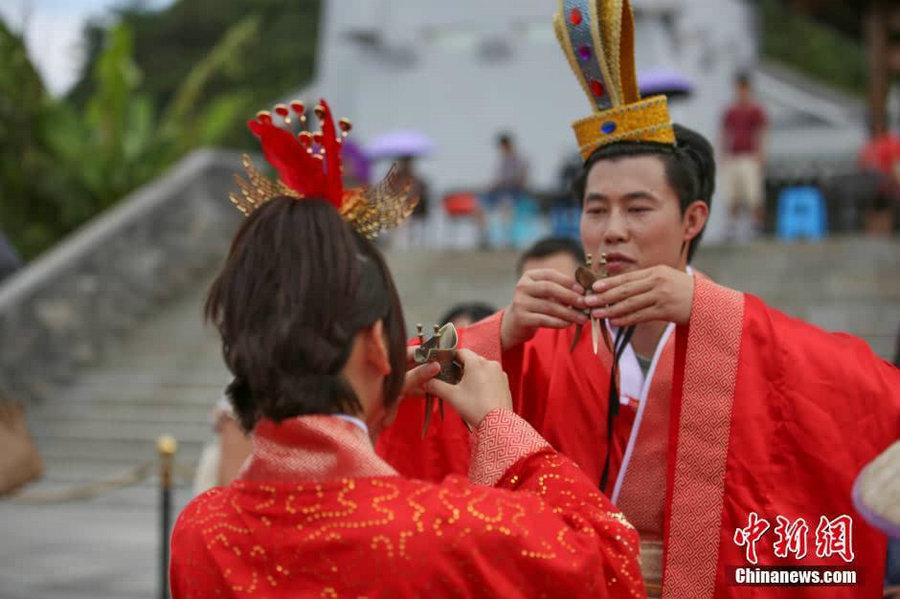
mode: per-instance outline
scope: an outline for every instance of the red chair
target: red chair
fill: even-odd
[[[460,191],[449,193],[442,198],[443,206],[451,227],[455,229],[452,242],[457,247],[461,245],[460,240],[461,230],[459,226],[461,220],[466,219],[473,221],[477,228],[477,242],[480,246],[484,239],[482,212],[478,194],[471,192]]]
[[[476,194],[468,192],[457,192],[445,195],[443,199],[444,208],[448,216],[452,218],[465,217],[471,217],[475,216],[479,213],[480,209],[478,198]]]

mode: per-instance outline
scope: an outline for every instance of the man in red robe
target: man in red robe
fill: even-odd
[[[900,436],[900,372],[850,335],[829,333],[770,308],[757,298],[715,284],[688,266],[707,220],[715,176],[712,147],[699,133],[662,121],[650,128],[632,114],[660,120],[659,101],[648,100],[600,113],[575,125],[586,163],[575,190],[582,203],[581,236],[586,253],[606,257],[606,277],[583,290],[571,276],[544,269],[524,273],[506,310],[461,331],[459,342],[489,358],[501,360],[510,381],[515,410],[563,454],[573,459],[610,497],[641,535],[642,570],[650,597],[697,599],[741,597],[878,597],[885,563],[885,537],[858,516],[851,499],[853,482],[860,469]],[[404,475],[434,478],[465,466],[466,437],[462,423],[451,414],[420,442],[423,403],[405,402],[396,425],[379,440],[379,452]],[[609,337],[626,339],[617,360],[603,342],[594,348],[594,326],[608,327]],[[794,568],[818,568],[793,573],[802,586],[780,586]],[[565,21],[575,28],[589,21],[570,12]],[[669,128],[672,142],[646,137]],[[601,131],[620,132],[625,137],[602,139]],[[834,578],[835,568],[843,583],[817,586]],[[616,385],[609,383],[616,364]]]
[[[873,354],[865,343],[848,335],[829,333],[767,307],[760,299],[722,287],[683,266],[651,265],[658,245],[678,248],[663,235],[644,235],[649,216],[639,217],[645,223],[628,222],[628,194],[642,187],[660,188],[649,165],[638,165],[639,178],[627,174],[629,158],[600,165],[586,187],[603,191],[586,201],[582,229],[585,246],[618,255],[611,278],[598,282],[586,305],[611,307],[593,313],[620,327],[640,323],[620,364],[621,406],[610,437],[606,435],[611,354],[602,344],[596,357],[591,347],[590,328],[571,307],[584,301],[573,292],[574,279],[543,270],[524,274],[509,309],[461,331],[462,343],[488,357],[501,359],[512,389],[515,409],[562,453],[572,458],[598,484],[609,451],[610,473],[605,490],[642,536],[642,559],[649,590],[665,597],[877,597],[883,579],[885,538],[857,515],[850,497],[857,472],[900,434],[900,372]],[[422,403],[404,403],[397,424],[379,440],[379,451],[404,475],[440,478],[442,464],[461,468],[466,431],[457,417],[433,418],[433,427],[421,446]],[[738,586],[735,581],[737,567],[838,566],[855,570],[855,585],[822,587]],[[642,334],[655,325],[646,373],[640,368]],[[838,552],[830,541],[841,524],[845,548]],[[756,517],[766,529],[756,538],[746,536]],[[571,346],[578,327],[585,329],[572,351]],[[615,192],[608,187],[617,180],[627,187]],[[793,552],[783,549],[793,534]],[[654,199],[651,212],[665,210]]]
[[[682,599],[720,599],[734,597],[878,597],[883,579],[886,538],[858,517],[850,497],[857,472],[900,435],[900,374],[855,337],[826,332],[773,310],[755,297],[719,286],[688,267],[707,220],[716,175],[712,146],[700,134],[671,123],[664,97],[641,99],[636,86],[632,13],[628,0],[573,0],[560,3],[553,28],[594,113],[572,124],[585,165],[575,191],[582,204],[581,235],[585,252],[594,256],[595,275],[612,275],[582,288],[572,276],[548,270],[525,272],[507,309],[460,332],[460,343],[488,357],[501,359],[513,393],[514,408],[558,450],[573,459],[608,494],[641,535],[642,568],[649,596]],[[442,467],[463,468],[465,439],[459,419],[450,415],[420,442],[422,404],[405,403],[396,426],[380,439],[378,451],[404,475],[440,478]],[[600,340],[601,327],[608,327],[615,355]],[[813,583],[831,582],[835,574],[834,568],[845,583],[820,587]],[[778,586],[794,577],[802,586]]]

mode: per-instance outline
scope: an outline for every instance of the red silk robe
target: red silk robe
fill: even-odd
[[[497,410],[489,414],[473,434],[470,481],[455,475],[438,484],[403,478],[375,454],[367,435],[352,423],[329,416],[298,417],[280,424],[263,420],[255,429],[252,453],[237,480],[230,487],[213,489],[192,500],[180,515],[172,535],[171,586],[173,599],[220,597],[312,598],[485,597],[562,597],[639,598],[645,596],[637,560],[637,533],[572,462],[558,454],[526,423],[510,411]]]
[[[765,306],[759,299],[721,287],[702,277],[696,277],[691,320],[657,350],[656,370],[639,411],[621,410],[610,442],[606,437],[609,353],[593,358],[588,328],[572,354],[568,351],[575,330],[543,330],[521,347],[499,354],[499,314],[460,332],[463,345],[493,359],[501,358],[513,391],[515,408],[558,450],[572,459],[598,483],[608,445],[613,446],[609,494],[641,534],[644,563],[657,561],[656,576],[645,569],[650,592],[666,598],[703,599],[742,597],[878,597],[883,579],[886,539],[857,516],[851,501],[852,482],[862,467],[900,435],[900,372],[873,354],[865,343],[848,335],[828,333]],[[743,586],[732,584],[735,568],[762,566],[842,566],[857,569],[857,586]],[[404,474],[413,476],[430,462],[434,473],[434,446],[450,453],[458,444],[441,442],[438,433],[456,428],[459,419],[448,416],[422,453],[401,455],[397,448],[410,447],[422,428],[396,428],[378,445],[382,454]],[[851,561],[826,549],[818,556],[821,518],[831,521],[845,515],[852,519]],[[798,550],[784,556],[777,530],[780,516],[795,524],[801,517],[807,525],[805,556]],[[739,544],[738,529],[748,528],[753,513],[770,525],[755,544],[757,564],[748,560],[748,543]],[[422,410],[421,405],[403,406],[400,411]],[[663,589],[653,589],[654,578],[661,579]]]

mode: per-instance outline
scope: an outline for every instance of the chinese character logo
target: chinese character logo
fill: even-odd
[[[770,528],[770,524],[767,520],[759,518],[755,512],[751,512],[748,517],[749,523],[747,527],[743,528],[736,528],[734,535],[734,541],[737,546],[741,547],[745,547],[746,558],[748,562],[754,565],[758,563],[758,557],[756,548],[756,544],[762,537],[765,532]]]
[[[815,532],[816,540],[816,555],[821,558],[825,558],[837,555],[849,563],[853,561],[854,557],[852,546],[852,519],[847,515],[841,515],[829,521],[825,516],[821,516]]]
[[[798,560],[804,558],[807,553],[807,535],[810,527],[802,517],[792,522],[779,514],[776,518],[777,524],[774,529],[777,539],[774,543],[773,546],[775,556],[779,558],[785,558],[792,553]]]
[[[853,525],[852,518],[848,515],[841,515],[831,519],[822,515],[815,530],[815,556],[819,558],[830,558],[837,555],[849,564],[854,560],[852,529]],[[785,559],[792,555],[799,561],[808,556],[808,539],[810,532],[810,526],[802,516],[793,520],[781,515],[776,515],[776,526],[772,530],[776,538],[772,544],[774,558]],[[745,549],[746,561],[754,565],[758,564],[759,558],[757,543],[762,540],[771,526],[769,521],[760,517],[755,511],[748,514],[748,523],[746,527],[735,529],[733,539],[736,545]]]

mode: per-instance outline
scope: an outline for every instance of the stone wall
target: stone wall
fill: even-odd
[[[231,175],[242,170],[238,154],[200,149],[186,157],[163,176],[128,196],[107,212],[90,222],[0,285],[0,393],[28,402],[42,399],[55,384],[65,383],[80,366],[94,362],[108,344],[144,317],[152,314],[159,305],[207,275],[222,260],[240,216],[227,199],[229,191],[236,189]]]

